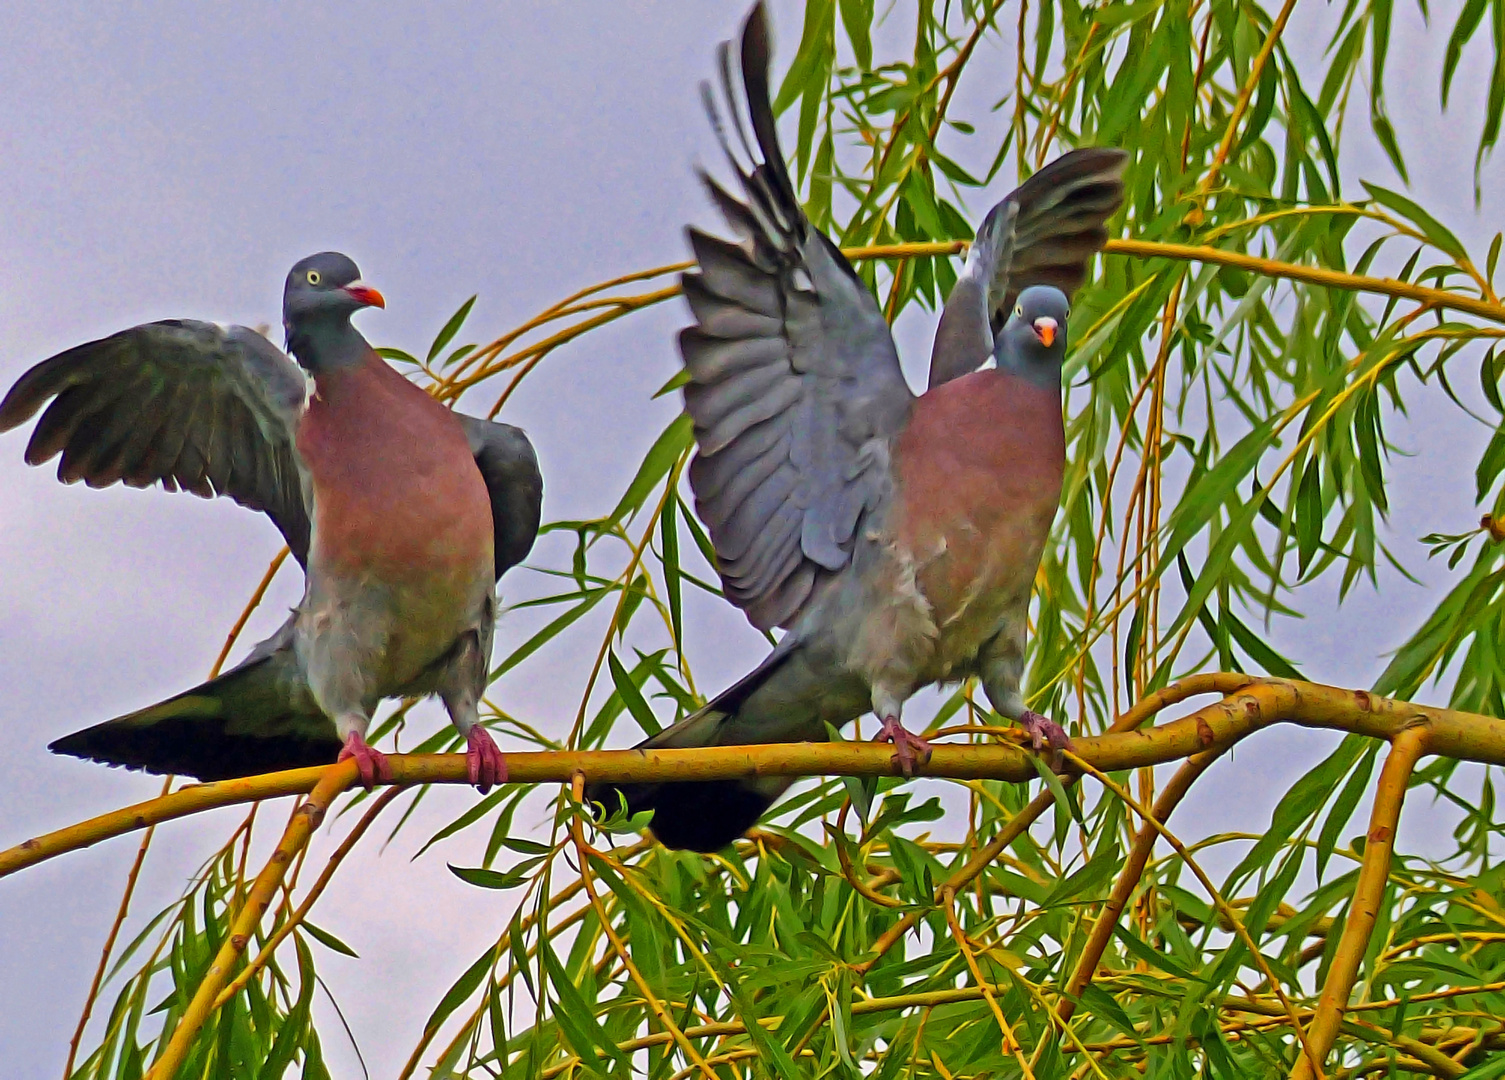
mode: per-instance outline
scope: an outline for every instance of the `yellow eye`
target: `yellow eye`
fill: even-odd
[[[1014,314],[1018,317],[1023,317],[1023,313],[1022,304],[1016,306]]]
[[[309,270],[306,275],[307,283],[312,286],[319,286],[321,279],[321,274],[316,270]]]

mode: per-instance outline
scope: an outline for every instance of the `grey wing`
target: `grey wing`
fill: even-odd
[[[531,549],[540,526],[543,483],[533,447],[523,431],[515,426],[457,414],[490,495],[494,527],[495,574],[498,581],[506,570],[521,562]]]
[[[46,406],[28,444],[24,460],[36,466],[61,453],[58,479],[100,488],[117,482],[140,488],[159,482],[169,490],[187,490],[203,497],[225,495],[272,518],[300,564],[306,563],[311,517],[294,435],[307,392],[307,380],[294,362],[253,329],[187,320],[171,320],[144,324],[57,354],[26,371],[0,402],[0,434],[22,424]]]
[[[1085,280],[1089,262],[1107,240],[1106,221],[1121,205],[1124,193],[1121,176],[1129,157],[1124,151],[1110,148],[1085,148],[1066,153],[1039,170],[990,211],[980,227],[961,274],[943,309],[933,348],[929,384],[931,388],[976,369],[992,354],[994,336],[1008,318],[1018,293],[1031,285],[1053,285],[1070,297]]]
[[[688,235],[699,267],[681,279],[696,322],[678,339],[689,379],[684,392],[699,448],[689,472],[698,512],[709,529],[726,595],[760,629],[789,624],[822,576],[846,567],[860,523],[888,491],[888,443],[906,422],[913,397],[902,375],[892,337],[874,298],[841,253],[803,214],[781,156],[768,94],[769,34],[761,4],[747,20],[741,43],[741,63],[747,106],[758,149],[752,149],[737,114],[727,45],[721,47],[721,80],[737,136],[752,165],[744,168],[720,124],[709,90],[706,105],[747,201],[741,202],[701,175],[741,243],[722,241],[692,229]]]

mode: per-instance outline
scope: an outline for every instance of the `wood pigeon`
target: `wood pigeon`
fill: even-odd
[[[902,704],[922,686],[978,675],[993,707],[1028,730],[1036,747],[1066,745],[1061,727],[1025,707],[1020,691],[1031,588],[1059,502],[1065,455],[1061,386],[1069,294],[1085,280],[1088,262],[1106,241],[1105,223],[1122,203],[1125,153],[1111,149],[1078,149],[1042,168],[987,215],[939,321],[927,393],[916,398],[904,380],[893,340],[877,302],[839,250],[803,214],[781,156],[768,92],[769,28],[761,3],[745,24],[739,56],[756,153],[735,108],[728,45],[721,47],[721,80],[737,141],[753,162],[742,166],[706,92],[713,125],[742,186],[745,203],[701,175],[740,243],[688,231],[698,268],[682,277],[694,321],[678,339],[689,380],[683,391],[699,449],[688,471],[698,513],[708,526],[726,596],[760,629],[788,628],[764,663],[697,712],[639,745],[655,749],[820,739],[871,709],[907,774],[930,747],[900,724]],[[787,777],[592,787],[588,796],[607,810],[655,811],[651,829],[666,846],[714,852],[744,833],[791,783]]]
[[[50,749],[114,765],[216,780],[355,758],[366,785],[391,776],[385,757],[365,742],[373,711],[383,698],[438,694],[468,746],[469,779],[483,790],[506,779],[505,760],[477,715],[487,679],[496,609],[495,581],[529,552],[539,526],[542,483],[532,445],[519,428],[456,414],[387,365],[349,321],[357,310],[386,305],[347,256],[327,251],[297,262],[286,279],[283,314],[290,358],[251,328],[185,320],[146,323],[59,354],[26,371],[0,403],[0,434],[24,423],[50,400],[28,443],[25,460],[36,466],[61,453],[59,479],[100,488],[116,482],[229,497],[272,518],[307,577],[303,599],[284,625],[232,670],[164,702],[61,738]]]

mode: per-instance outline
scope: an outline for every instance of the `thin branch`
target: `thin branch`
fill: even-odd
[[[1141,879],[1159,834],[1155,827],[1147,823],[1141,827],[1112,891],[1100,912],[1065,991],[1066,999],[1058,1006],[1062,1019],[1069,1019],[1075,1011],[1077,999],[1090,983],[1128,901]],[[1191,756],[1159,795],[1152,812],[1156,821],[1163,825],[1192,785],[1222,753],[1219,748]]]
[[[281,924],[251,962],[220,993],[214,1002],[213,1009],[221,1008],[269,963],[278,946],[303,922],[343,861],[378,815],[406,789],[392,787],[379,796],[330,857],[320,875],[296,910]]]
[[[332,801],[356,779],[357,771],[353,760],[319,770],[319,780],[288,826],[281,841],[252,887],[245,904],[164,1049],[146,1075],[146,1080],[174,1080],[201,1028],[213,1012],[218,994],[255,932],[261,917],[277,891],[292,860],[304,847]]]
[[[1307,1031],[1319,1066],[1326,1058],[1336,1038],[1388,884],[1396,828],[1408,782],[1419,758],[1430,749],[1427,728],[1417,725],[1397,734],[1380,776],[1359,875],[1341,939],[1334,955],[1313,1021]],[[1312,1080],[1313,1063],[1303,1056],[1292,1071],[1292,1080]]]
[[[675,1022],[669,1011],[654,993],[628,951],[624,942],[613,926],[609,914],[593,886],[589,866],[590,857],[599,854],[585,840],[579,816],[570,821],[570,834],[579,858],[580,879],[587,897],[614,952],[651,1011],[693,1064],[709,1080],[718,1080],[717,1076],[697,1049]],[[577,802],[583,802],[584,774],[578,773],[571,780],[572,794]]]
[[[640,270],[585,289],[558,303],[469,356],[462,368],[446,376],[435,390],[440,399],[453,401],[475,384],[506,369],[520,368],[490,412],[495,415],[521,381],[548,353],[577,337],[625,315],[680,295],[678,283],[648,293],[586,301],[582,299],[618,285],[668,275],[693,267],[688,261]],[[1413,300],[1436,308],[1456,310],[1505,324],[1505,305],[1444,290],[1398,281],[1257,257],[1204,245],[1185,245],[1133,239],[1109,239],[1103,251],[1144,259],[1165,258],[1229,266],[1276,278],[1283,278],[1322,286]],[[844,248],[845,256],[854,261],[950,256],[966,252],[971,240],[952,240],[868,245]],[[500,354],[521,337],[552,322],[581,315],[604,306],[608,309],[504,357]]]
[[[1249,953],[1251,962],[1258,968],[1277,997],[1303,1049],[1302,1059],[1315,1061],[1318,1057],[1301,1025],[1296,1008],[1282,988],[1259,948],[1234,910],[1181,841],[1156,819],[1151,808],[1145,807],[1103,771],[1083,760],[1080,756],[1068,750],[1062,752],[1068,760],[1094,777],[1097,781],[1138,814],[1148,827],[1152,828],[1172,846],[1187,868],[1191,871]],[[1215,740],[1209,745],[1226,746],[1223,740]],[[1325,1080],[1319,1068],[1314,1080]]]
[[[154,835],[154,827],[147,829],[143,836],[129,872],[117,911],[104,945],[74,1032],[69,1043],[69,1051],[62,1080],[72,1077],[79,1047],[101,987],[116,941],[125,921],[143,863]],[[170,776],[164,780],[161,795],[168,795],[175,778]]]
[[[154,837],[154,827],[150,827],[144,834],[126,881],[116,915],[101,951],[100,958],[74,1032],[69,1044],[69,1052],[63,1074],[64,1080],[72,1076],[79,1046],[96,1002],[116,941],[125,921],[144,860]],[[220,673],[228,656],[254,611],[259,607],[273,579],[290,552],[285,545],[271,561],[261,580],[228,633],[221,649],[209,671],[208,678],[213,679]],[[176,777],[169,775],[164,781],[160,795],[167,795]],[[247,828],[245,837],[248,844],[250,836]]]
[[[1188,245],[1129,239],[1110,239],[1102,249],[1108,253],[1148,259],[1167,258],[1233,267],[1269,277],[1282,278],[1325,287],[1383,295],[1466,313],[1495,322],[1505,322],[1505,305],[1445,290],[1422,286],[1390,278],[1379,278],[1324,268],[1273,260],[1208,246]]]
[[[1198,186],[1196,195],[1199,200],[1216,184],[1221,169],[1226,162],[1238,133],[1239,126],[1252,100],[1265,67],[1268,63],[1294,9],[1296,0],[1286,0],[1281,9],[1252,64],[1230,116],[1223,136],[1207,172]]]
[[[247,602],[237,620],[228,633],[209,675],[211,679],[218,675],[231,650],[251,616],[260,605],[273,579],[289,555],[290,549],[285,545],[271,561],[260,582]]]
[[[1029,1080],[1035,1080],[1033,1069],[1024,1056],[1020,1045],[998,1004],[997,1000],[983,974],[956,914],[955,890],[948,885],[942,888],[942,905],[952,936],[999,1027],[1003,1040],[1003,1051],[1012,1054],[1020,1064],[1023,1074]]]

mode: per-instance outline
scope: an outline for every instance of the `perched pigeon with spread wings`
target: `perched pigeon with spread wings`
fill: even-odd
[[[746,201],[703,178],[739,242],[688,233],[698,267],[682,278],[695,323],[679,336],[688,379],[684,392],[699,450],[689,469],[698,512],[708,526],[726,595],[757,627],[789,630],[761,665],[697,712],[640,745],[661,748],[814,740],[872,710],[906,773],[930,748],[901,725],[902,703],[924,685],[978,675],[994,707],[1029,731],[1036,747],[1065,745],[1061,727],[1025,707],[1020,691],[1031,588],[1059,501],[1064,464],[1061,382],[1069,293],[1085,280],[1088,262],[1106,241],[1105,223],[1122,202],[1125,153],[1110,149],[1075,150],[1043,168],[987,215],[939,322],[928,392],[916,398],[902,376],[894,342],[877,302],[833,243],[806,220],[783,162],[768,95],[769,29],[761,3],[746,20],[739,60],[753,140],[737,115],[728,45],[721,46],[721,78],[735,138],[753,162],[742,165],[707,93],[713,120]],[[785,777],[734,781],[592,786],[589,797],[608,809],[653,810],[652,830],[666,846],[712,852],[743,834],[790,784]]]
[[[233,670],[164,702],[64,737],[52,750],[111,764],[213,780],[355,758],[365,784],[391,777],[387,761],[365,739],[375,707],[384,698],[438,693],[468,746],[469,779],[484,790],[506,778],[505,760],[478,718],[496,617],[495,581],[529,552],[540,521],[542,483],[532,445],[518,428],[455,414],[387,365],[349,321],[356,311],[386,303],[345,255],[323,252],[296,263],[284,286],[284,322],[291,359],[252,329],[186,320],[147,323],[54,356],[25,373],[0,403],[0,433],[18,427],[46,406],[25,453],[34,466],[60,453],[59,479],[99,487],[118,482],[229,497],[272,518],[307,577],[304,597],[285,624]]]

